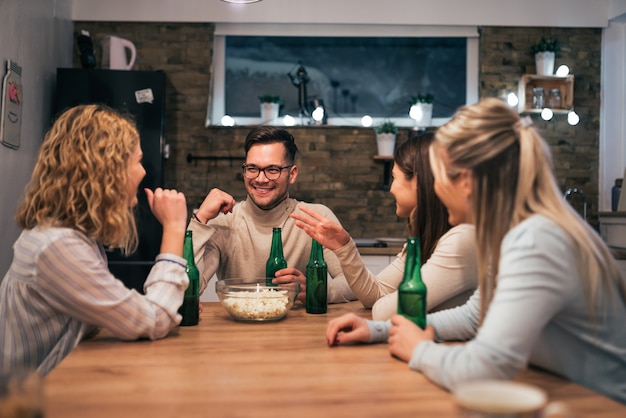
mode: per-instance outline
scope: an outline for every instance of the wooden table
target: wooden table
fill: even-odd
[[[274,323],[241,323],[233,321],[218,303],[205,303],[199,326],[176,328],[166,340],[123,342],[105,333],[79,345],[45,380],[46,418],[203,417],[403,417],[455,417],[455,406],[451,394],[431,383],[422,374],[409,370],[407,364],[390,356],[386,344],[328,347],[324,338],[327,319],[351,311],[369,318],[370,311],[363,310],[358,302],[330,305],[327,315],[308,315],[299,303],[284,320]],[[603,417],[626,416],[626,407],[577,385],[544,373],[528,370],[517,379],[543,387],[553,400],[563,400],[579,417]]]

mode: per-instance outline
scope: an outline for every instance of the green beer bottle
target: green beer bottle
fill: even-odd
[[[276,271],[283,269],[287,267],[287,263],[283,253],[281,230],[279,227],[274,227],[273,230],[270,254],[266,264],[266,286],[277,286],[271,282],[275,275]]]
[[[199,321],[199,272],[194,260],[194,254],[192,236],[192,231],[187,230],[185,236],[183,252],[183,256],[187,262],[186,272],[189,279],[189,285],[185,291],[183,303],[178,312],[182,315],[181,326],[188,326],[197,325]]]
[[[316,314],[327,312],[327,265],[324,259],[322,247],[314,238],[312,242],[310,257],[306,267],[306,297],[305,304],[307,313]]]
[[[419,238],[415,237],[411,237],[407,239],[407,252],[405,268],[403,279],[398,289],[398,314],[402,315],[411,320],[421,328],[425,330],[426,324],[427,300],[427,289],[421,277],[421,256],[420,251]]]

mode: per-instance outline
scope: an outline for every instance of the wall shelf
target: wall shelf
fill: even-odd
[[[545,91],[545,96],[546,108],[548,105],[549,93],[551,89],[560,89],[562,107],[550,109],[555,113],[566,113],[572,109],[574,96],[573,92],[574,80],[574,75],[569,75],[564,77],[552,76],[547,76],[532,74],[526,74],[521,77],[518,87],[518,95],[519,99],[518,108],[518,113],[540,113],[542,109],[535,109],[533,106],[533,89],[539,87],[543,87]]]

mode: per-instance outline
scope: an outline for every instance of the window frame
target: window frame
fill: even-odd
[[[225,80],[226,36],[289,36],[308,37],[315,36],[338,37],[342,36],[359,37],[465,37],[467,41],[466,76],[466,104],[472,104],[478,100],[479,72],[478,54],[479,50],[478,28],[474,26],[438,26],[404,25],[370,25],[294,24],[216,23],[213,44],[213,51],[210,90],[207,107],[205,126],[221,126],[221,120],[225,113]],[[394,118],[373,118],[373,126],[380,124],[384,119],[393,121],[398,127],[415,127],[415,122],[409,117],[407,107],[407,116]],[[328,118],[327,125],[340,126],[362,126],[360,117],[343,118]],[[254,125],[262,123],[261,117],[243,117],[231,115],[237,125]],[[440,126],[446,123],[450,118],[432,118],[432,126]],[[281,126],[282,119],[273,125]]]

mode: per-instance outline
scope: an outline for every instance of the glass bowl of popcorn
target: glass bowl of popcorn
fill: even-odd
[[[216,292],[222,305],[231,316],[237,321],[254,322],[277,321],[285,317],[293,305],[300,288],[299,283],[287,283],[270,286],[266,285],[266,278],[231,278],[216,281]]]

